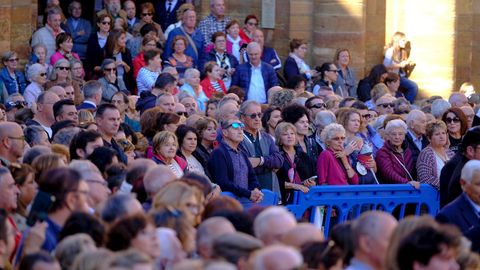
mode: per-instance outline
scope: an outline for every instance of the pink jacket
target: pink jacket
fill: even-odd
[[[390,143],[386,142],[382,148],[377,151],[375,160],[378,168],[377,175],[381,183],[398,184],[403,184],[411,181],[406,171],[399,162],[400,161],[406,168],[410,172],[411,177],[415,177],[414,173],[415,165],[413,161],[412,152],[408,147],[404,148],[403,154],[394,151]]]
[[[53,67],[55,63],[56,62],[61,59],[64,59],[69,60],[64,55],[57,51],[50,57],[50,63]],[[79,55],[73,52],[72,53],[73,57],[79,60],[80,60]]]
[[[332,185],[341,185],[358,184],[359,182],[358,175],[355,173],[354,177],[349,180],[346,172],[343,168],[340,161],[336,158],[332,150],[327,148],[326,150],[322,151],[318,158],[317,163],[317,167],[318,181],[319,185],[325,184]]]

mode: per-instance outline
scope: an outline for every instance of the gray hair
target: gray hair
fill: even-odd
[[[262,48],[259,43],[255,42],[250,42],[247,46],[247,52],[251,51],[251,50],[256,48],[260,49],[261,52],[262,50]]]
[[[8,61],[11,57],[17,54],[16,52],[12,51],[8,51],[3,53],[2,53],[1,57],[2,63],[3,65],[3,63]]]
[[[200,74],[199,70],[198,70],[194,68],[189,68],[185,71],[184,76],[184,78],[187,79],[192,78],[190,77],[194,77],[192,76],[197,73],[198,74]]]
[[[296,94],[294,90],[288,89],[283,89],[282,91],[278,91],[273,94],[272,93],[270,105],[279,107],[282,109],[290,104],[294,99]]]
[[[27,70],[26,76],[29,81],[32,81],[38,76],[42,73],[46,72],[46,70],[44,66],[38,63],[34,63],[36,64],[31,65]]]
[[[92,174],[97,173],[101,175],[102,175],[97,167],[91,161],[87,160],[74,160],[69,164],[69,168],[75,170],[80,174],[83,179],[88,179]]]
[[[131,194],[121,193],[117,193],[107,199],[101,212],[101,217],[105,222],[110,223],[116,220],[116,219],[125,215],[128,213],[127,204],[136,198]]]
[[[338,133],[341,133],[345,135],[345,130],[343,126],[339,124],[335,123],[331,123],[324,128],[321,133],[321,140],[324,142],[326,142],[334,137],[332,136]]]
[[[102,92],[102,86],[100,82],[96,81],[87,81],[82,88],[82,91],[84,95],[85,99],[93,98],[95,95]]]
[[[407,124],[408,125],[409,125],[417,118],[421,116],[424,116],[425,118],[425,113],[420,110],[414,109],[415,110],[411,110],[407,115],[405,121]]]
[[[68,127],[66,128],[60,129],[54,136],[52,142],[52,143],[64,145],[68,147],[69,147],[72,140],[75,135],[81,131],[81,129],[77,127]]]
[[[393,129],[396,129],[401,128],[405,133],[406,134],[408,130],[407,124],[402,120],[400,119],[395,119],[388,122],[385,128],[385,133],[389,134]]]
[[[158,193],[160,189],[170,182],[172,182],[176,177],[171,171],[169,167],[164,165],[158,165],[148,170],[147,170],[143,178],[144,187],[147,194],[153,196]]]
[[[160,105],[160,99],[164,98],[165,97],[172,96],[172,97],[174,96],[170,93],[162,92],[157,96],[155,105],[158,106]]]
[[[41,138],[41,134],[44,133],[46,134],[46,132],[41,126],[33,125],[29,125],[31,126],[27,126],[24,130],[25,141],[31,146],[36,145],[39,143]]]
[[[63,64],[67,64],[70,69],[70,67],[71,65],[69,61],[65,59],[60,59],[56,62],[55,62],[53,71],[52,72],[50,75],[50,81],[55,81],[57,78],[57,67],[58,67]],[[71,73],[69,70],[68,75],[68,79],[71,80]]]
[[[447,101],[442,99],[438,99],[434,101],[431,106],[431,112],[437,120],[438,119],[443,115],[443,113],[446,111],[450,108],[451,108],[451,104]]]
[[[297,224],[297,222],[295,218],[292,213],[287,210],[283,207],[277,206],[271,206],[263,211],[255,218],[253,226],[255,236],[259,239],[263,241],[264,236],[271,230],[270,225],[271,221],[278,218],[284,218],[284,220],[290,220],[290,222]]]
[[[354,221],[353,226],[353,238],[355,250],[358,250],[359,246],[359,238],[364,235],[377,239],[386,236],[378,235],[378,231],[382,231],[388,221],[395,222],[395,218],[390,214],[386,212],[378,211],[369,211],[363,213],[358,219]]]
[[[330,111],[326,110],[322,111],[320,111],[315,115],[314,124],[317,129],[322,129],[328,125],[332,123],[336,123],[336,117],[334,113]]]
[[[251,105],[260,106],[262,106],[257,101],[253,100],[250,100],[243,102],[241,105],[238,113],[241,115],[245,115],[245,114],[247,110]]]
[[[473,176],[476,171],[480,171],[480,161],[478,160],[469,160],[464,166],[461,171],[461,179],[470,184],[473,179]]]

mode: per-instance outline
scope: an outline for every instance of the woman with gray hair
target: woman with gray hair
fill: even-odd
[[[69,61],[65,59],[59,59],[54,65],[53,71],[50,75],[49,80],[46,84],[45,87],[46,91],[52,87],[61,83],[70,83],[72,82],[71,71],[71,66]]]
[[[117,66],[114,59],[110,58],[107,58],[102,61],[101,68],[103,75],[98,81],[102,86],[102,103],[110,103],[114,95],[120,91],[121,91],[128,95],[129,93],[123,80],[117,80]]]
[[[396,119],[388,122],[385,128],[384,135],[385,143],[383,147],[377,151],[376,157],[377,169],[378,167],[377,175],[381,183],[400,184],[409,183],[418,188],[420,183],[415,181],[415,176],[413,173],[415,166],[413,159],[411,150],[408,147],[405,142],[405,136],[407,132],[407,125],[402,119]]]
[[[321,133],[321,138],[325,143],[327,147],[319,156],[317,162],[317,167],[318,181],[319,185],[325,184],[332,185],[341,185],[358,184],[359,180],[358,175],[352,167],[348,157],[345,152],[344,144],[346,136],[345,128],[339,124],[333,123],[326,126]]]
[[[46,68],[41,64],[38,63],[31,65],[27,71],[27,79],[32,82],[26,87],[24,94],[24,98],[27,103],[27,107],[31,107],[33,103],[35,103],[38,97],[44,90],[44,86],[47,81],[47,75]]]
[[[205,94],[201,85],[200,84],[200,72],[194,68],[190,68],[186,70],[184,75],[185,83],[179,90],[186,92],[194,98],[197,102],[197,106],[200,112],[205,112],[206,107],[206,103],[209,99]]]

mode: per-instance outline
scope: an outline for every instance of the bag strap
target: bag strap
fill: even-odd
[[[192,47],[196,55],[197,60],[198,58],[198,50],[194,42],[189,34],[185,32],[183,26],[180,26],[181,31],[183,32],[186,38]]]
[[[410,180],[413,181],[414,181],[413,177],[411,175],[408,170],[402,162],[398,159],[394,153],[393,154],[393,155],[396,160],[401,166],[407,174]]]

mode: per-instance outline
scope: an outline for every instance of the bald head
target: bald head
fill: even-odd
[[[164,165],[158,165],[149,169],[146,173],[143,180],[145,189],[148,195],[152,197],[156,195],[160,189],[170,182],[174,181],[176,178],[171,169]]]
[[[56,86],[51,87],[48,91],[55,93],[60,99],[66,99],[67,97],[65,89],[61,86],[56,85]]]
[[[285,209],[287,208],[276,206],[272,206],[261,212],[256,218],[254,222],[254,228],[255,236],[259,239],[266,245],[271,245],[277,243],[279,243],[284,234],[295,227],[297,224],[296,220],[292,214]]]
[[[295,247],[300,249],[305,243],[313,241],[323,241],[324,237],[323,233],[316,227],[310,223],[299,223],[299,224],[287,232],[282,236],[281,242],[286,245]]]
[[[254,253],[251,260],[251,264],[253,265],[253,269],[258,270],[283,270],[296,269],[300,267],[303,263],[303,259],[299,251],[291,247],[280,245],[274,245],[260,250]]]
[[[214,240],[218,237],[226,234],[233,233],[236,231],[231,222],[225,218],[221,217],[212,217],[202,222],[199,226],[197,230],[197,239],[196,243],[199,254],[203,259],[209,259],[212,255],[212,248]]]
[[[12,162],[17,162],[19,158],[23,155],[24,147],[25,143],[23,131],[20,125],[14,122],[0,122],[0,156]]]

